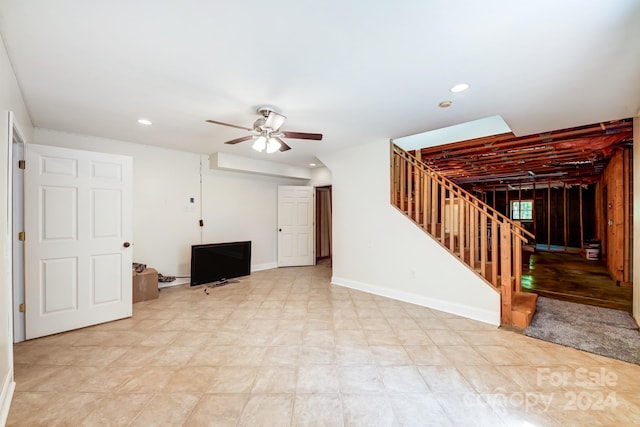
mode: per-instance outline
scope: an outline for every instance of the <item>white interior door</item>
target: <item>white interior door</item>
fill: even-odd
[[[314,254],[314,187],[302,186],[278,186],[278,267],[314,265]]]
[[[132,158],[124,156],[27,144],[26,150],[25,189],[25,271],[26,338],[30,339],[131,316],[132,310],[131,238],[132,182]]]

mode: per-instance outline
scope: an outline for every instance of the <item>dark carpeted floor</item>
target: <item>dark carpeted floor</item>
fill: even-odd
[[[530,326],[523,331],[525,335],[575,348],[600,355],[617,359],[640,365],[640,331],[630,315],[623,311],[585,305],[539,297],[536,312]]]

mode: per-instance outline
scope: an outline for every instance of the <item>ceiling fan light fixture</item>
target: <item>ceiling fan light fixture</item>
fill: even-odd
[[[252,146],[253,149],[259,152],[263,152],[265,150],[267,143],[267,139],[263,136],[259,136],[255,141],[253,145]]]
[[[277,151],[281,148],[281,146],[280,142],[273,138],[269,138],[268,141],[266,149],[267,154],[268,153],[273,153]]]

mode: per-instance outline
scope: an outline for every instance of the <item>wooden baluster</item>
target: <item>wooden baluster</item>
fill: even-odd
[[[458,235],[459,255],[462,260],[466,262],[465,257],[465,214],[466,204],[463,198],[459,196],[458,201],[458,211],[459,215],[458,230]]]
[[[391,143],[391,162],[390,166],[391,170],[390,171],[391,184],[390,193],[391,191],[390,197],[391,203],[395,206],[397,206],[397,193],[398,185],[397,180],[398,168],[398,164],[397,155],[394,149],[394,145]]]
[[[454,209],[454,197],[453,192],[449,189],[449,215],[448,219],[449,231],[449,247],[450,251],[454,252],[455,250],[454,242],[455,232]]]
[[[414,195],[415,193],[414,200],[415,204],[414,205],[414,220],[418,225],[422,225],[420,224],[421,194],[421,185],[422,175],[419,167],[416,164],[414,167],[414,174],[415,186]]]
[[[437,180],[432,177],[431,182],[432,182],[431,197],[431,233],[433,236],[437,236],[436,228],[438,220],[438,213],[437,209],[438,205],[438,184]]]
[[[499,287],[499,283],[497,277],[498,272],[499,256],[498,251],[499,229],[498,218],[496,214],[494,213],[491,220],[492,226],[492,230],[491,245],[492,249],[491,253],[492,271],[492,277],[491,281],[497,289]]]
[[[511,258],[511,244],[512,234],[510,229],[511,225],[505,221],[500,224],[500,249],[501,255],[500,259],[501,265],[501,278],[500,282],[501,296],[501,303],[502,311],[501,320],[504,325],[512,325],[511,301],[512,303],[512,285]]]
[[[487,265],[487,239],[488,235],[487,222],[487,218],[485,214],[484,215],[485,209],[484,207],[480,215],[480,219],[481,223],[480,230],[481,235],[480,238],[480,249],[481,275],[487,279],[486,263]]]
[[[521,232],[514,229],[513,240],[513,272],[515,280],[514,287],[515,285],[515,292],[521,292],[522,276],[522,241],[520,238]]]
[[[414,178],[413,169],[411,162],[407,160],[407,210],[406,212],[409,218],[413,218],[412,214],[413,198],[413,182]]]
[[[400,185],[399,204],[399,208],[404,212],[404,208],[405,204],[404,200],[405,196],[405,187],[406,165],[406,161],[404,158],[400,165]]]
[[[477,237],[477,227],[476,223],[477,217],[477,201],[472,201],[473,208],[473,212],[469,218],[469,253],[470,251],[469,260],[469,264],[471,268],[475,269],[477,257],[476,241]]]
[[[423,202],[422,213],[423,217],[422,220],[423,224],[423,228],[427,231],[429,230],[428,223],[429,225],[428,216],[430,206],[429,206],[431,186],[431,181],[429,175],[426,171],[422,171],[423,179],[423,199],[422,197]]]
[[[446,188],[440,184],[440,195],[441,201],[440,199],[441,204],[440,221],[440,240],[442,244],[445,244],[445,227],[446,217],[445,213],[446,195]]]

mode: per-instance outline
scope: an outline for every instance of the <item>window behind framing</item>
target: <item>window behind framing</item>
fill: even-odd
[[[511,201],[511,219],[515,220],[526,221],[533,221],[533,200],[521,200],[519,201]]]

